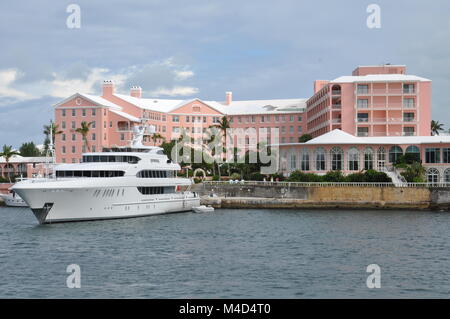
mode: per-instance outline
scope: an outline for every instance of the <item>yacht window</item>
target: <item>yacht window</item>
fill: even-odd
[[[168,174],[168,171],[156,170],[141,170],[143,171],[139,171],[136,176],[139,178],[167,178],[168,176],[172,177],[173,176],[173,172],[171,171],[170,170]]]
[[[164,194],[172,193],[176,192],[175,191],[173,187],[137,187],[139,192],[144,195]]]

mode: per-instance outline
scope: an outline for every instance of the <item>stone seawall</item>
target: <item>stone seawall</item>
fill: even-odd
[[[225,184],[218,185],[204,184],[195,185],[194,189],[202,196],[202,203],[216,207],[237,208],[343,208],[356,209],[360,208],[383,209],[450,209],[450,189],[444,188],[409,187],[408,188],[392,187],[338,186],[310,187],[278,185],[251,185]],[[211,197],[213,193],[216,197]]]

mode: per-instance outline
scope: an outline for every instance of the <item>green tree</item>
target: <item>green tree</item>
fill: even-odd
[[[226,117],[228,116],[223,116],[218,122],[218,124],[211,126],[218,128],[221,134],[221,138],[223,142],[223,154],[220,154],[224,160],[227,158],[226,150],[227,136],[227,131],[230,127],[230,123],[228,118]],[[228,173],[229,177],[231,175],[229,162],[227,164],[228,169]]]
[[[33,142],[26,142],[28,143],[23,143],[19,149],[20,155],[24,157],[32,157],[39,156],[40,154],[40,152]]]
[[[171,140],[170,142],[163,141],[161,145],[160,146],[163,150],[166,155],[167,155],[169,159],[173,161],[172,156],[172,150],[174,146],[175,148],[175,140]]]
[[[438,122],[440,121],[436,121],[432,120],[431,123],[431,129],[432,135],[439,135],[439,131],[440,132],[444,130],[443,126],[445,125]]]
[[[298,142],[301,143],[305,143],[313,138],[310,134],[303,134],[303,135],[299,137]]]
[[[153,133],[155,134],[152,134],[151,138],[153,141],[154,145],[156,145],[156,141],[158,140],[165,141],[165,139],[162,135],[158,133]]]
[[[422,164],[418,162],[414,162],[406,167],[404,171],[401,174],[405,179],[408,182],[425,182],[425,176],[426,170],[422,165]]]
[[[12,149],[12,146],[10,146],[4,145],[2,151],[1,153],[0,151],[0,157],[5,157],[6,167],[9,167],[9,162],[12,156],[17,155],[21,154],[20,153]],[[8,179],[11,184],[11,178],[9,173],[8,175]]]
[[[92,122],[90,122],[88,123],[84,121],[81,122],[81,127],[77,128],[75,131],[80,134],[81,134],[84,144],[85,145],[87,150],[90,151],[90,148],[89,143],[87,137],[89,133],[91,125],[94,123]]]
[[[44,143],[45,147],[45,151],[46,150],[48,149],[48,145],[50,142],[50,132],[52,132],[53,141],[52,142],[53,146],[55,143],[56,134],[57,135],[63,133],[63,131],[59,130],[59,125],[58,125],[54,123],[52,121],[50,125],[44,125],[44,129],[43,133],[45,134],[46,138]]]

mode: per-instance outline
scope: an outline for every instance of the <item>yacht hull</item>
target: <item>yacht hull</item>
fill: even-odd
[[[15,187],[15,191],[19,194],[30,207],[40,224],[46,224],[51,223],[125,218],[140,217],[152,215],[190,211],[194,207],[199,205],[200,201],[199,197],[190,192],[170,194],[148,195],[143,195],[138,192],[135,187],[115,187],[88,189],[77,188],[57,189],[30,189]]]
[[[21,197],[10,195],[12,194],[0,194],[0,198],[2,198],[5,203],[6,206],[17,207],[28,207],[28,206],[25,201],[23,201]]]

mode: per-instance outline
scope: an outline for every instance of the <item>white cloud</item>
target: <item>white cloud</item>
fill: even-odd
[[[153,91],[151,91],[151,94],[157,96],[187,96],[191,95],[196,94],[199,92],[198,88],[186,86],[176,86],[172,88],[168,88],[160,87]]]
[[[63,98],[70,96],[76,92],[91,93],[95,93],[95,86],[102,82],[104,80],[112,80],[115,84],[119,86],[123,84],[124,80],[126,79],[126,75],[122,74],[110,74],[109,70],[104,68],[94,68],[87,77],[86,79],[75,78],[73,79],[65,79],[61,74],[54,73],[54,80],[49,83],[51,88],[49,94],[54,97],[58,97]]]
[[[16,69],[5,69],[0,71],[0,98],[10,98],[20,100],[25,100],[33,97],[25,92],[16,89],[11,87],[18,78],[19,76],[19,71]]]
[[[173,57],[168,59],[157,61],[144,65],[134,65],[115,71],[105,68],[95,67],[90,69],[86,66],[74,65],[60,71],[51,73],[50,78],[31,81],[25,81],[21,82],[20,78],[26,74],[17,68],[0,70],[0,105],[49,96],[59,98],[65,98],[77,92],[92,94],[100,94],[100,86],[103,80],[112,80],[115,84],[118,92],[126,93],[131,85],[140,85],[146,93],[156,96],[186,96],[195,94],[199,91],[197,87],[179,85],[180,83],[194,76],[194,72],[186,65],[182,65],[175,63]],[[65,72],[72,68],[71,72]]]
[[[185,80],[194,76],[194,72],[192,71],[175,71],[175,79],[179,81],[181,81]]]

